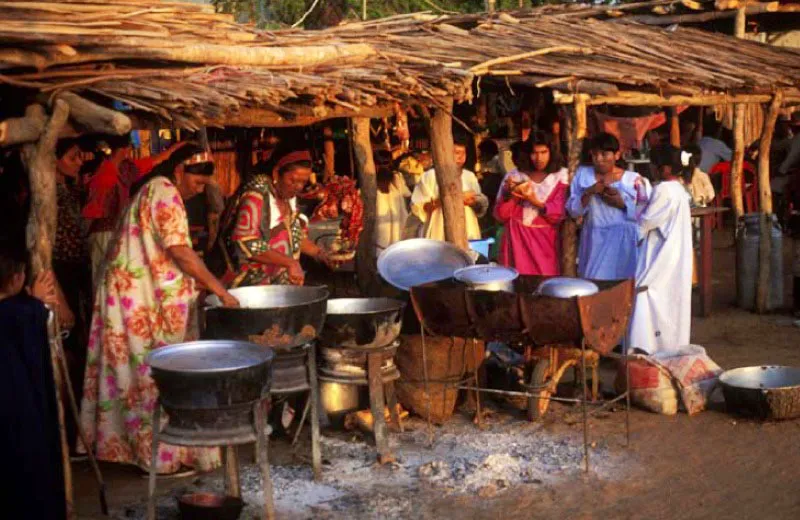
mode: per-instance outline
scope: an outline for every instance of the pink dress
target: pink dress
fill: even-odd
[[[530,181],[538,199],[546,204],[543,212],[529,203],[513,198],[505,199],[505,183],[508,178],[517,181],[528,180],[527,176],[515,170],[509,173],[503,181],[494,210],[494,217],[505,225],[505,231],[501,240],[499,260],[502,265],[516,268],[523,275],[560,275],[559,235],[560,223],[564,219],[568,177],[566,169],[549,174],[540,184]]]

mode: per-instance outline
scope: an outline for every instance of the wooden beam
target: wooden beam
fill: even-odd
[[[738,38],[744,38],[746,31],[746,7],[742,6],[737,9],[736,13],[734,29],[734,36]]]
[[[606,104],[610,105],[633,106],[677,106],[681,105],[696,106],[711,106],[738,103],[754,104],[767,103],[772,100],[772,94],[739,94],[735,95],[723,94],[713,94],[692,96],[686,95],[680,95],[662,96],[658,94],[639,92],[624,91],[614,96],[594,96],[588,99],[587,104],[591,106]],[[554,91],[554,102],[561,104],[570,104],[574,103],[575,96],[562,94]]]
[[[11,146],[16,144],[33,142],[38,140],[45,127],[47,120],[44,109],[40,104],[33,104],[26,107],[25,116],[20,118],[10,118],[0,122],[0,146]]]
[[[358,174],[361,196],[364,203],[363,228],[359,241],[356,261],[356,265],[359,287],[363,295],[370,296],[376,296],[380,291],[380,283],[377,273],[375,237],[375,226],[377,198],[377,189],[376,170],[370,138],[370,118],[352,118],[352,145],[356,160],[356,169]]]
[[[70,92],[61,92],[55,98],[62,100],[68,104],[70,117],[76,122],[90,132],[94,132],[117,135],[124,135],[131,131],[132,127],[132,123],[129,117],[122,113],[96,104]]]
[[[280,114],[274,110],[258,108],[248,108],[205,122],[206,126],[219,127],[270,127],[275,128],[309,126],[324,121],[337,118],[377,118],[389,116],[393,113],[392,105],[379,105],[371,107],[364,107],[357,111],[342,107],[334,108],[323,106],[310,108],[300,107],[292,107],[291,110],[297,113],[291,116],[287,114]]]
[[[674,147],[681,148],[680,122],[678,113],[676,107],[667,107],[666,113],[667,113],[670,125],[669,127],[670,131],[669,138],[670,136],[670,144]]]
[[[735,17],[738,11],[732,10],[724,11],[713,11],[696,14],[689,14],[662,16],[656,15],[632,15],[618,19],[624,22],[635,22],[650,25],[656,25],[660,26],[678,24],[691,24],[702,23],[715,20]],[[757,2],[746,6],[746,14],[759,14],[769,12],[778,12],[780,9],[778,2],[760,3]],[[609,20],[614,22],[617,20]]]
[[[779,90],[774,97],[765,116],[764,124],[759,145],[759,158],[758,173],[760,216],[759,268],[756,291],[756,312],[761,313],[768,311],[768,305],[770,278],[770,266],[772,242],[771,232],[772,226],[772,216],[773,208],[770,181],[770,163],[769,158],[773,134],[778,115],[783,102],[783,93]]]
[[[454,147],[452,129],[452,118],[453,98],[447,98],[442,101],[441,107],[436,109],[430,121],[431,146],[437,183],[439,188],[444,224],[445,237],[447,241],[455,244],[465,250],[469,249],[466,231],[465,213],[461,180],[461,173],[454,161]]]
[[[584,139],[587,133],[586,102],[586,96],[577,95],[573,104],[568,111],[568,115],[566,119],[568,134],[568,171],[570,185],[579,165]],[[564,220],[562,227],[562,274],[566,276],[577,276],[577,224],[575,220],[569,217]]]

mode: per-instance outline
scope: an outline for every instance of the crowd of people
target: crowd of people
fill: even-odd
[[[196,304],[202,293],[215,294],[226,307],[239,305],[229,290],[241,286],[304,283],[301,255],[335,269],[331,253],[308,239],[309,220],[300,210],[298,199],[312,176],[313,160],[308,150],[296,143],[280,143],[225,204],[213,183],[214,163],[209,151],[190,142],[175,143],[157,155],[134,160],[129,138],[107,138],[108,154],[102,161],[85,153],[79,140],[61,139],[56,151],[58,221],[53,254],[53,270],[26,284],[23,237],[18,233],[30,202],[23,195],[10,204],[20,222],[12,223],[0,253],[0,323],[22,350],[4,351],[7,382],[27,370],[50,380],[47,346],[45,303],[54,309],[62,329],[70,332],[64,344],[80,405],[80,422],[88,437],[89,447],[78,442],[71,425],[69,443],[77,455],[91,449],[102,460],[149,468],[153,411],[158,394],[144,359],[154,348],[198,338]],[[567,215],[581,223],[577,268],[580,277],[598,280],[634,279],[639,287],[626,346],[650,354],[689,344],[692,274],[694,260],[691,207],[710,205],[717,195],[712,175],[732,159],[728,147],[712,135],[679,149],[663,143],[650,151],[652,171],[647,175],[624,169],[617,137],[599,132],[587,146],[590,159],[576,170],[571,180],[552,135],[534,131],[511,148],[511,162],[490,139],[479,145],[479,174],[465,168],[470,142],[456,135],[453,160],[460,170],[466,234],[472,241],[490,234],[487,223],[502,229],[496,260],[524,275],[552,276],[561,274],[561,226]],[[374,245],[378,253],[399,240],[416,237],[444,240],[445,234],[439,186],[428,154],[396,159],[389,150],[375,150],[377,200]],[[162,474],[180,472],[188,468],[211,469],[220,464],[218,450],[160,445],[157,471]],[[7,438],[25,434],[6,428],[34,412],[42,423],[55,422],[52,395],[41,386],[23,400],[3,408]],[[790,172],[797,160],[798,138],[790,136],[779,172]],[[55,439],[29,438],[54,448],[36,453],[45,465],[55,460]],[[56,507],[44,500],[37,507]],[[791,181],[785,191],[791,199]],[[13,315],[31,317],[15,321]]]

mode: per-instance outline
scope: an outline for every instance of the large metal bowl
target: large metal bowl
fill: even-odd
[[[720,375],[720,381],[728,410],[765,419],[790,419],[800,417],[800,368],[783,366],[755,366],[729,370]]]
[[[278,349],[291,349],[314,340],[321,330],[325,319],[326,304],[329,294],[325,287],[277,286],[260,286],[231,289],[231,294],[239,300],[240,308],[224,308],[217,296],[211,296],[206,299],[206,324],[205,337],[212,339],[231,339],[249,341],[260,345]]]
[[[405,303],[401,301],[388,298],[343,298],[327,300],[327,314],[320,341],[325,346],[343,348],[354,348],[364,350],[380,348],[390,345],[400,334]]]
[[[401,290],[408,291],[412,287],[451,278],[456,270],[469,266],[474,263],[470,255],[453,244],[447,242],[429,239],[410,239],[397,242],[382,251],[378,259],[377,265],[379,273],[388,283]]]

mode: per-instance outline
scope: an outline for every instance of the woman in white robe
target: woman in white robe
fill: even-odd
[[[612,135],[603,133],[598,135],[592,142],[592,157],[594,165],[581,167],[577,170],[570,187],[570,196],[566,205],[567,210],[573,218],[583,218],[578,255],[578,275],[582,278],[601,280],[617,280],[634,278],[637,264],[637,247],[640,235],[636,221],[637,215],[643,208],[651,192],[650,183],[636,172],[624,171],[615,165],[620,156],[618,140]]]
[[[680,151],[672,146],[654,150],[650,159],[658,169],[661,182],[655,187],[648,205],[639,220],[644,238],[640,247],[636,279],[637,288],[644,289],[636,295],[627,343],[628,347],[642,350],[651,355],[669,351],[690,343],[692,270],[693,254],[690,209],[688,197],[677,176],[680,169]]]

